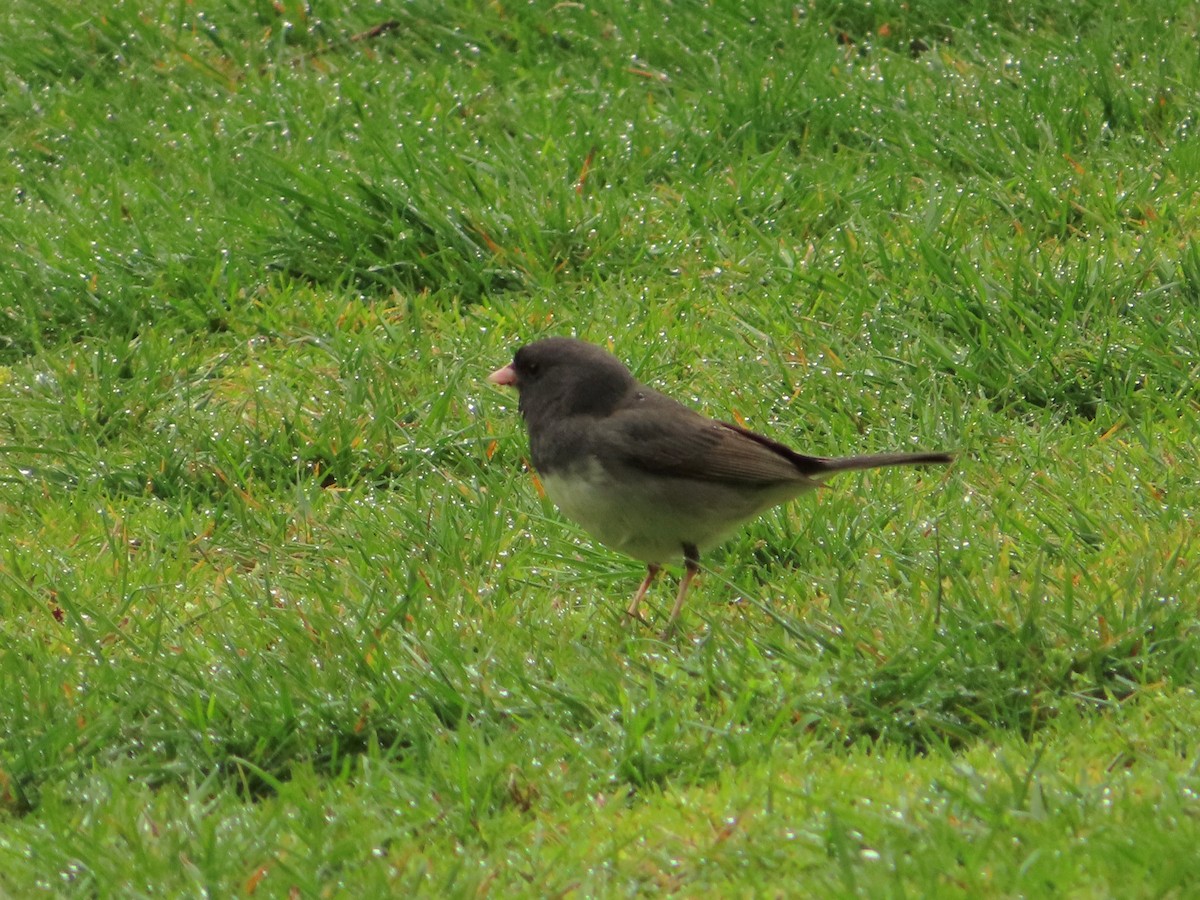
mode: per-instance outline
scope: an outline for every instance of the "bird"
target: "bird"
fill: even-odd
[[[643,562],[648,569],[626,610],[629,619],[642,620],[638,609],[663,565],[681,558],[685,569],[662,638],[672,635],[704,552],[720,544],[747,521],[818,486],[827,478],[840,472],[904,465],[948,465],[955,455],[945,452],[912,452],[830,457],[804,455],[771,438],[735,424],[711,419],[638,381],[619,358],[597,345],[572,337],[553,336],[518,347],[511,362],[486,376],[491,384],[515,388],[528,435],[530,459],[547,495],[567,518],[579,524],[601,544]]]

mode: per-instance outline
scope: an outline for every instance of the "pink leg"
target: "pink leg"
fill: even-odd
[[[670,637],[673,633],[691,583],[699,569],[698,553],[695,547],[691,545],[685,545],[684,549],[685,555],[685,570],[680,585],[676,600],[667,623],[659,637],[665,640]]]
[[[639,609],[640,605],[652,583],[660,570],[660,566],[653,564],[649,564],[647,568],[647,573],[636,592],[626,612],[629,618],[641,620]]]

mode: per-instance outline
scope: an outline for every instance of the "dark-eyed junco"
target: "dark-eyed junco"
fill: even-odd
[[[513,385],[519,393],[519,409],[527,424],[532,462],[548,495],[568,518],[575,520],[603,544],[647,563],[648,571],[626,611],[637,619],[639,606],[662,564],[682,556],[686,568],[664,634],[671,632],[698,568],[700,552],[720,543],[739,526],[771,507],[819,486],[827,477],[842,471],[897,465],[948,464],[954,459],[950,453],[897,453],[831,458],[802,455],[773,440],[732,424],[711,420],[637,381],[622,362],[601,348],[574,338],[552,337],[519,348],[512,363],[493,372],[487,380],[498,385]]]

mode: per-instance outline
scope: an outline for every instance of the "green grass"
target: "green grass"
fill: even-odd
[[[1200,357],[1200,144],[1200,11],[1183,0],[1148,7],[1130,2],[644,4],[121,2],[107,5],[13,0],[0,16],[0,561],[0,894],[16,896],[702,896],[1189,896],[1200,890],[1198,429]],[[869,472],[765,516],[711,556],[673,642],[620,621],[640,567],[590,542],[537,495],[514,398],[482,382],[522,341],[568,332],[611,346],[644,381],[821,455],[920,447],[961,451],[950,471]],[[674,593],[660,584],[649,605],[660,620]]]

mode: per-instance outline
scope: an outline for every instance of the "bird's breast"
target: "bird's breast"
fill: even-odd
[[[575,465],[541,473],[541,481],[549,497],[566,517],[578,523],[600,543],[647,563],[663,563],[681,558],[685,543],[706,550],[728,537],[739,525],[768,508],[795,496],[804,489],[802,484],[756,490],[745,486],[645,473],[633,467],[608,468],[592,455]]]

